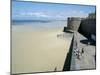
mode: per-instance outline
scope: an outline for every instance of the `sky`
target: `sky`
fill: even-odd
[[[12,0],[12,19],[15,20],[65,20],[69,17],[83,17],[81,18],[87,17],[89,13],[95,12],[95,6],[91,6],[87,5],[88,6],[84,5],[77,5],[65,4],[61,4],[47,3],[31,2],[26,2],[22,1],[24,2],[20,1]]]

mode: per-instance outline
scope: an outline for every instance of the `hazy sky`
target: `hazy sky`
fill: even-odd
[[[84,17],[88,16],[89,13],[94,12],[95,12],[95,6],[91,6],[77,5],[64,4],[60,4],[44,3],[28,2],[22,2],[13,0],[12,3],[12,19],[17,20],[53,20],[51,19],[61,20],[68,19],[66,18],[71,16],[76,17]]]

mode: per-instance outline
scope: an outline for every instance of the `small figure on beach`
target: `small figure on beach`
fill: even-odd
[[[81,57],[84,52],[84,48],[82,48],[81,53]]]
[[[54,72],[58,71],[57,70],[57,67],[55,67]]]

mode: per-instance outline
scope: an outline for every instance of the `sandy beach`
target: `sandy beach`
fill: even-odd
[[[61,31],[64,30],[60,28],[48,29],[35,29],[31,26],[20,26],[14,25],[16,26],[12,26],[12,73],[27,73],[36,72],[40,72],[55,71],[55,70],[58,71],[62,71],[64,64],[64,60],[65,62],[66,55],[69,49],[71,41],[71,39],[69,36],[67,39],[63,37],[60,38],[56,36],[60,34],[62,35],[65,33]]]

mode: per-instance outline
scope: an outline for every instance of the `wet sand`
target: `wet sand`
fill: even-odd
[[[71,39],[69,36],[68,39],[62,38],[57,37],[57,35],[61,34],[65,34],[61,31],[64,29],[58,29],[60,28],[54,29],[56,28],[52,29],[35,29],[31,26],[13,26],[12,29],[12,73],[24,73],[41,72],[54,71],[54,70],[58,71],[62,71],[63,69],[64,63],[66,56],[67,53],[69,49],[71,41]]]

